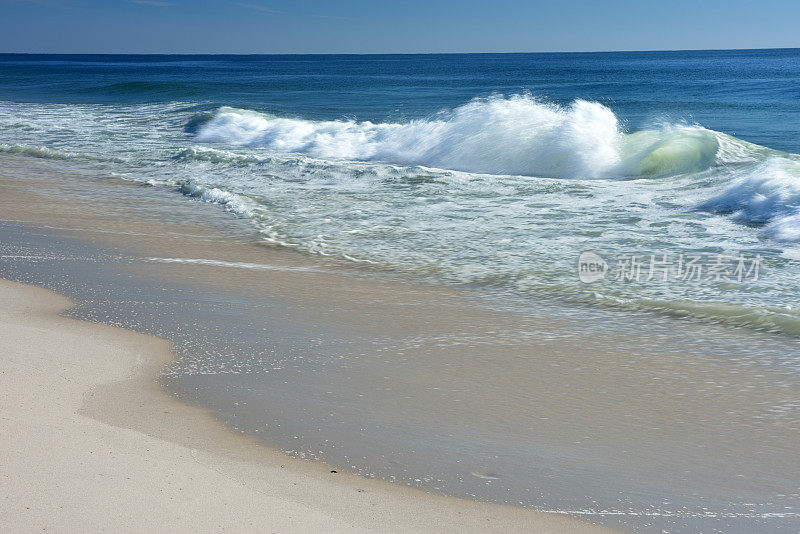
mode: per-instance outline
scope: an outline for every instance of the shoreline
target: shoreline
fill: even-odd
[[[22,161],[16,175],[0,177],[6,195],[0,201],[0,276],[52,290],[74,300],[68,317],[161,338],[173,351],[148,372],[159,375],[159,385],[148,378],[96,387],[80,413],[105,423],[250,465],[249,450],[270,452],[259,463],[312,467],[324,482],[332,476],[328,464],[363,490],[366,483],[423,496],[452,495],[465,506],[510,506],[512,513],[568,514],[624,529],[727,527],[743,532],[768,520],[777,530],[795,519],[791,498],[768,502],[792,483],[792,420],[765,411],[786,402],[794,389],[790,377],[751,355],[781,354],[798,347],[773,336],[667,319],[662,326],[632,315],[543,307],[526,316],[490,309],[465,291],[370,275],[354,267],[257,244],[250,225],[212,204],[198,202],[170,191],[72,172],[55,163]],[[221,431],[213,437],[178,424],[159,424],[164,410],[142,410],[141,394],[152,389],[186,409],[198,411]],[[109,409],[111,397],[137,410]]]
[[[114,327],[78,321],[60,315],[72,307],[71,300],[45,289],[0,279],[0,330],[4,343],[1,359],[4,386],[3,435],[15,438],[4,443],[2,489],[5,499],[0,521],[9,533],[37,529],[144,530],[169,526],[173,531],[232,529],[239,531],[367,531],[388,529],[403,531],[481,531],[487,528],[515,531],[556,532],[608,532],[612,530],[559,515],[432,495],[422,491],[342,473],[334,474],[321,463],[294,459],[229,430],[202,409],[184,404],[167,395],[153,380],[154,372],[173,358],[166,341]]]

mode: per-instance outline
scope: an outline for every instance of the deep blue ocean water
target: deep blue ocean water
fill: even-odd
[[[770,50],[509,54],[355,55],[197,56],[167,55],[0,55],[0,100],[43,103],[126,104],[180,101],[207,102],[317,120],[349,119],[391,122],[422,117],[461,105],[475,97],[528,92],[565,105],[579,97],[608,105],[633,130],[655,120],[695,122],[758,144],[790,152],[800,153],[800,49]]]

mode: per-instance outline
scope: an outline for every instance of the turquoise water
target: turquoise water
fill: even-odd
[[[214,202],[249,221],[264,240],[312,254],[320,254],[442,282],[477,286],[499,295],[543,297],[693,317],[799,335],[800,206],[800,50],[645,53],[358,56],[0,56],[0,152],[63,160],[79,168],[169,188],[197,200]],[[587,285],[578,278],[578,257],[585,250],[598,254],[608,265],[607,277]],[[641,277],[622,276],[631,257],[642,264]],[[683,266],[692,258],[702,266],[698,276],[687,276]],[[649,266],[666,258],[667,280]],[[713,274],[722,262],[722,277]]]

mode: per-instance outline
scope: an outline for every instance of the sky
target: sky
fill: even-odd
[[[800,1],[796,0],[677,0],[653,2],[646,0],[552,0],[548,1],[518,0],[406,0],[400,1],[368,0],[263,0],[0,0],[0,52],[63,53],[408,53],[657,50],[800,47]]]

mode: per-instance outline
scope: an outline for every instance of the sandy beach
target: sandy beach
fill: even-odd
[[[155,373],[171,359],[168,342],[116,328],[82,322],[58,316],[71,305],[69,300],[46,290],[3,280],[0,284],[0,365],[2,381],[2,440],[0,468],[0,523],[5,532],[58,531],[258,531],[286,532],[445,531],[603,532],[608,530],[561,516],[441,497],[340,473],[333,474],[325,465],[292,459],[229,431],[203,411],[174,400],[152,381]],[[108,423],[114,420],[129,421],[128,427]]]

